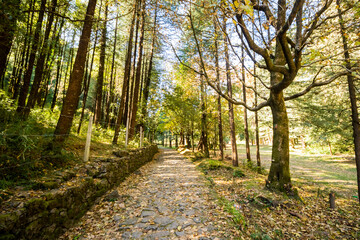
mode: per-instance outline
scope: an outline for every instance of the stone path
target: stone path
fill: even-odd
[[[63,235],[60,239],[187,239],[224,239],[223,234],[227,225],[224,214],[209,194],[209,189],[204,178],[192,162],[184,158],[174,150],[162,149],[159,159],[144,166],[130,176],[112,193],[115,200],[110,197],[105,197],[87,213],[83,217],[78,224]]]

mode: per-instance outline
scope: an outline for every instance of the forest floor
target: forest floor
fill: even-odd
[[[203,175],[189,159],[183,157],[174,150],[168,149],[161,149],[161,153],[158,159],[147,164],[130,176],[118,187],[112,192],[103,198],[82,217],[76,226],[68,230],[60,239],[189,239],[219,239],[240,238],[241,233],[233,230],[232,226],[228,224],[229,217],[222,207],[216,204],[217,200]]]
[[[328,195],[333,187],[331,182],[324,184],[313,179],[309,176],[303,179],[301,173],[294,174],[294,184],[299,194],[297,197],[274,191],[270,191],[265,188],[266,173],[258,173],[256,169],[241,165],[233,168],[230,161],[219,161],[215,159],[199,158],[188,150],[184,152],[185,158],[173,150],[163,149],[158,159],[147,164],[130,176],[118,187],[112,192],[103,198],[84,215],[77,225],[67,231],[60,239],[244,239],[360,239],[360,207],[356,199],[346,194],[336,193],[336,209],[329,209]],[[340,190],[344,185],[336,185]]]
[[[330,190],[335,192],[345,198],[356,200],[357,195],[356,170],[356,166],[354,156],[343,154],[329,155],[331,154],[310,153],[297,146],[297,149],[291,148],[290,151],[290,169],[293,183],[296,185],[305,185],[310,184],[322,190]],[[271,146],[261,146],[260,149],[262,167],[267,171],[269,171],[271,162]],[[245,145],[238,145],[238,149],[239,159],[246,159]],[[255,146],[251,146],[251,154],[252,160],[256,165],[256,151]],[[231,151],[228,149],[225,153],[229,155]]]

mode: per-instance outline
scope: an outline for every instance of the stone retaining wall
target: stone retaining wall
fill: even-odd
[[[34,198],[23,203],[15,210],[6,214],[0,215],[0,240],[7,239],[56,239],[65,229],[70,227],[95,203],[96,199],[103,195],[110,189],[124,180],[124,178],[152,159],[158,151],[156,144],[148,147],[129,151],[122,151],[114,152],[115,158],[103,159],[100,164],[87,164],[81,171],[87,172],[85,177],[78,177],[62,184],[59,188],[48,191],[39,198]]]

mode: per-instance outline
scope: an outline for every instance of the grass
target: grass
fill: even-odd
[[[298,145],[298,149],[290,149],[290,168],[293,183],[301,185],[306,184],[314,184],[321,188],[331,188],[338,193],[347,197],[351,197],[357,195],[356,182],[356,166],[352,156],[343,154],[339,155],[319,154],[313,154],[301,149]],[[271,163],[271,146],[261,146],[260,148],[261,162],[262,166],[268,171]],[[244,145],[238,145],[239,160],[243,160],[245,163],[246,154]],[[256,149],[255,146],[251,146],[252,159],[255,159],[255,153]],[[225,153],[230,154],[231,149],[227,149]]]
[[[212,170],[208,170],[208,166],[203,169],[202,165],[231,166],[231,161],[224,161],[220,162],[214,159],[202,159],[195,162],[204,173],[209,182],[209,186],[216,195],[218,205],[229,214],[231,224],[235,233],[242,236],[246,239],[360,239],[360,207],[356,199],[350,196],[354,192],[350,189],[344,187],[344,183],[340,180],[351,181],[352,178],[343,173],[351,173],[353,168],[347,156],[336,156],[307,154],[292,150],[293,182],[299,194],[299,197],[288,196],[284,193],[276,191],[271,191],[265,188],[265,180],[267,176],[259,173],[245,164],[240,164],[238,169],[246,175],[240,178],[233,178],[233,172],[223,167],[216,167]],[[302,167],[303,171],[307,170],[315,172],[319,178],[325,179],[326,183],[314,180],[311,175],[304,177],[298,172],[294,172],[295,167]],[[268,145],[262,148],[264,166],[270,166],[270,161],[266,162],[266,154],[269,159],[272,151]],[[329,194],[333,189],[336,193],[336,206],[334,210],[329,208]],[[241,158],[245,157],[245,152],[241,145],[239,150]],[[331,171],[332,165],[342,169]]]

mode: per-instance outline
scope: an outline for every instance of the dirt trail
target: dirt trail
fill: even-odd
[[[216,204],[216,200],[212,199],[209,193],[209,189],[204,178],[192,162],[184,158],[174,150],[162,149],[159,158],[144,166],[126,179],[116,190],[119,194],[113,193],[115,200],[110,197],[103,199],[85,214],[76,226],[68,230],[60,239],[187,239],[224,239],[227,223],[225,214]]]

